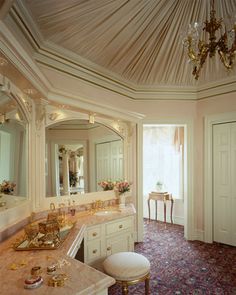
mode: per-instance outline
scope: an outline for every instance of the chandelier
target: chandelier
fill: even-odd
[[[192,73],[196,80],[198,80],[200,72],[208,56],[211,58],[218,52],[220,59],[226,69],[230,70],[233,66],[234,61],[236,53],[236,21],[234,24],[232,29],[228,30],[227,29],[225,24],[223,24],[223,19],[221,18],[217,20],[216,17],[216,12],[214,8],[214,0],[211,0],[210,21],[206,20],[203,25],[205,25],[202,30],[209,34],[209,38],[208,42],[200,39],[200,30],[201,26],[197,23],[189,24],[187,34],[183,40],[183,44],[186,49],[188,57],[193,65],[193,69]]]

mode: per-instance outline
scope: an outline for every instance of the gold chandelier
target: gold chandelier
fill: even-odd
[[[204,23],[203,31],[207,32],[209,35],[209,39],[208,43],[205,41],[200,39],[200,26],[198,23],[190,24],[188,28],[187,35],[183,40],[183,44],[187,51],[188,56],[193,65],[193,69],[192,73],[196,80],[198,80],[200,72],[207,58],[207,56],[211,57],[215,56],[216,50],[218,53],[221,61],[227,70],[232,69],[236,53],[236,22],[231,30],[227,31],[225,24],[224,27],[224,34],[223,31],[223,20],[221,17],[218,21],[216,18],[216,12],[214,8],[214,0],[211,1],[210,21],[206,20]],[[217,41],[217,34],[219,37]]]

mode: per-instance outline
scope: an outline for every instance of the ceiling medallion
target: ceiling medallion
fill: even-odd
[[[216,12],[214,8],[214,0],[211,0],[210,21],[206,20],[204,23],[205,26],[201,29],[209,34],[209,39],[208,43],[200,38],[201,33],[200,31],[201,25],[196,22],[193,24],[189,24],[187,32],[187,36],[183,40],[183,44],[186,49],[188,57],[193,65],[193,71],[192,73],[196,80],[198,80],[200,72],[208,56],[211,57],[215,56],[216,50],[218,53],[221,61],[227,70],[232,69],[235,59],[236,51],[236,21],[233,26],[229,31],[224,23],[222,18],[216,20]],[[217,36],[220,38],[217,41]]]

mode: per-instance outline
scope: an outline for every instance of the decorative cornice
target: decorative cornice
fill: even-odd
[[[54,90],[53,92],[49,92],[48,95],[48,100],[52,102],[64,104],[66,99],[68,105],[69,105],[73,108],[78,108],[78,103],[79,101],[79,106],[81,110],[89,110],[94,113],[101,114],[102,114],[108,117],[113,117],[118,118],[123,120],[132,121],[136,122],[145,117],[144,115],[136,112],[132,112],[127,110],[125,110],[121,107],[119,108],[108,105],[104,105],[103,103],[99,103],[91,102],[87,99],[80,97],[77,95],[69,94],[65,92],[58,90]]]
[[[5,24],[0,21],[0,50],[11,62],[16,68],[20,70],[23,75],[33,84],[38,91],[42,93],[42,95],[46,96],[48,87],[50,87],[50,85],[46,78],[42,74],[35,62],[33,61],[31,56],[28,54],[26,52],[20,44],[8,29]]]

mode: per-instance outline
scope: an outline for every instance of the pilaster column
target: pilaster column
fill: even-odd
[[[70,191],[69,174],[69,156],[67,151],[66,151],[62,153],[62,163],[63,185],[63,195],[68,195]]]

